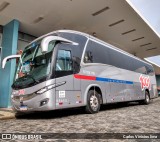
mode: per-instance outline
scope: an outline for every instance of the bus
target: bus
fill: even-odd
[[[18,63],[12,88],[11,101],[13,108],[17,113],[36,111],[45,111],[68,108],[80,107],[84,106],[87,113],[98,113],[101,105],[110,103],[125,102],[137,101],[145,104],[149,104],[150,100],[157,97],[157,91],[155,75],[152,65],[130,54],[94,37],[90,35],[81,32],[69,30],[58,30],[45,35],[38,38],[32,42],[26,47],[21,55],[13,55],[6,57],[3,61],[2,67],[4,68],[7,61],[14,58],[19,58],[19,63]]]

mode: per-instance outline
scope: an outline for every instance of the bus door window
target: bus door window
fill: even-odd
[[[56,63],[56,68],[55,66],[56,70],[56,77],[64,76],[66,75],[73,74],[73,67],[72,60],[71,51],[67,50],[58,50],[57,58]]]
[[[57,84],[65,82],[65,84],[57,86],[55,89],[56,93],[56,102],[62,101],[63,103],[63,107],[67,107],[71,106],[68,104],[75,104],[76,102],[77,95],[75,95],[74,88],[74,82],[73,69],[73,65],[72,50],[66,49],[66,47],[62,48],[58,50],[56,59],[55,70],[55,80],[56,84]],[[62,90],[64,92],[64,96],[63,97],[60,95]],[[56,105],[57,109],[58,108],[62,106]]]

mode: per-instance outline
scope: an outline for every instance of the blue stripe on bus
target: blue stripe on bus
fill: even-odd
[[[133,84],[133,82],[131,81],[120,80],[107,78],[96,77],[96,81],[109,82],[117,83],[126,84]]]

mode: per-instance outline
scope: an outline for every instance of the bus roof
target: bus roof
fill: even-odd
[[[106,46],[112,49],[122,53],[126,55],[131,56],[131,57],[141,61],[151,66],[152,66],[150,63],[146,62],[143,60],[125,51],[116,47],[115,46],[105,42],[105,41],[99,39],[95,37],[94,37],[91,35],[81,32],[73,30],[56,30],[58,31],[54,31],[41,36],[38,38],[32,41],[29,45],[45,37],[53,34],[62,32],[71,33],[75,33],[79,35],[85,36],[85,37],[93,40],[101,44],[106,45],[108,45]]]

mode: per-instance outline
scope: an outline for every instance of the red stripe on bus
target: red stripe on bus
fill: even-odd
[[[75,74],[74,77],[74,78],[78,79],[91,80],[96,80],[96,77],[92,76],[88,76]]]

